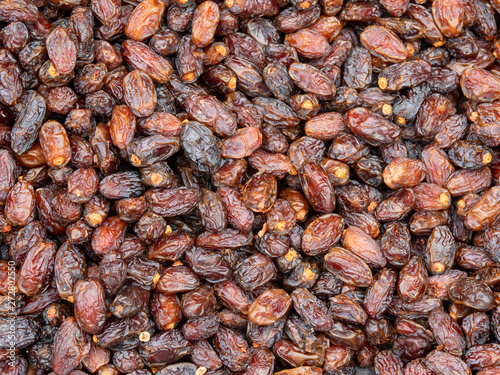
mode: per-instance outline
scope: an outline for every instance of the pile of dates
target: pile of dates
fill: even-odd
[[[368,371],[380,375],[500,375],[500,61],[499,30],[500,0],[123,0],[0,0],[0,375],[354,375]]]

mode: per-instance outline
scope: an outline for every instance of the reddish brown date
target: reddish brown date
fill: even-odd
[[[312,162],[303,166],[299,172],[300,182],[304,193],[315,210],[324,213],[329,213],[333,211],[336,205],[335,194],[329,178],[323,168],[317,163]]]
[[[161,19],[167,5],[163,2],[158,0],[147,0],[136,7],[130,16],[124,30],[126,35],[133,40],[141,41],[153,35],[158,29],[160,25]]]
[[[52,242],[42,241],[44,242],[39,242],[30,250],[23,263],[19,272],[19,276],[17,280],[17,284],[19,291],[26,295],[31,296],[37,294],[46,288],[49,284],[53,276],[54,270],[54,263],[56,252],[55,244]]]
[[[90,279],[88,280],[80,280],[74,284],[73,296],[75,307],[75,316],[79,325],[82,329],[84,331],[90,334],[97,334],[101,332],[106,322],[107,314],[107,308],[105,298],[105,291],[100,281],[96,279]]]
[[[271,289],[262,293],[250,306],[248,312],[249,319],[256,324],[261,325],[269,325],[274,323],[287,313],[292,305],[292,300],[288,294],[284,290],[276,289]]]
[[[47,49],[48,55],[54,65],[52,66],[58,73],[63,75],[70,74],[73,70],[76,64],[77,52],[75,44],[63,27],[58,27],[50,33],[47,39]],[[50,68],[49,73],[50,75]]]
[[[40,138],[40,142],[47,164],[51,167],[56,168],[60,168],[66,165],[71,160],[71,147],[69,141],[68,135],[64,127],[59,123],[55,121],[49,121],[42,125],[39,136]]]
[[[344,282],[351,285],[361,287],[367,287],[371,285],[373,281],[373,275],[369,267],[362,259],[345,249],[338,247],[333,247],[325,257],[325,265],[326,269],[334,274]]]

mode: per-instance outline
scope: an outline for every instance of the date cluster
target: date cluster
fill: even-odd
[[[500,75],[499,0],[0,0],[0,375],[357,375],[361,367],[382,375],[500,375]]]

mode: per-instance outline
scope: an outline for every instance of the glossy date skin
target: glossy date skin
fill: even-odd
[[[52,277],[54,270],[55,248],[55,244],[51,242],[38,242],[29,252],[21,267],[17,284],[20,291],[27,295],[33,295],[37,294],[46,288]]]
[[[325,257],[325,266],[328,271],[333,273],[343,281],[351,285],[356,286],[367,287],[373,283],[373,274],[369,267],[363,260],[347,250],[339,247],[333,247]]]
[[[105,300],[105,291],[100,281],[95,279],[89,280],[79,280],[74,286],[73,298],[75,305],[75,312],[77,320],[82,330],[90,334],[95,334],[100,333],[106,321],[107,310]]]
[[[319,255],[327,252],[329,248],[339,240],[344,226],[344,220],[339,215],[333,214],[327,214],[319,217],[310,223],[304,231],[304,234],[302,240],[302,250],[309,255]]]
[[[500,286],[500,164],[498,158],[500,111],[500,47],[496,13],[500,12],[499,0],[391,0],[369,1],[315,0],[150,0],[121,2],[117,0],[2,0],[0,6],[0,373],[12,375],[175,375],[353,375],[363,366],[385,375],[495,375],[500,364],[498,291]],[[15,322],[16,334],[13,343],[10,336]]]
[[[335,208],[335,194],[330,181],[326,173],[322,167],[315,163],[308,163],[301,168],[299,174],[301,185],[306,196],[315,210],[324,213],[331,213]]]
[[[57,373],[66,374],[70,373],[79,364],[82,359],[90,350],[90,343],[89,339],[77,324],[75,317],[69,317],[63,322],[54,339],[52,354],[52,367]],[[70,346],[74,348],[71,354],[67,355],[67,348]]]

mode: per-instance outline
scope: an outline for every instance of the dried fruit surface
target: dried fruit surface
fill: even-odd
[[[0,374],[26,375],[498,375],[500,365],[500,81],[499,0],[0,0]]]

